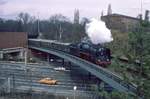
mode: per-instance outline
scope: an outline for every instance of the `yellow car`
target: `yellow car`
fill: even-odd
[[[57,84],[57,80],[54,80],[50,78],[44,78],[38,81],[38,82],[42,84],[54,85]]]

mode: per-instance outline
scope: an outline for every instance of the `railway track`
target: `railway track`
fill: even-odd
[[[70,72],[66,72],[64,71],[60,72],[53,69],[53,67],[47,66],[28,65],[27,67],[29,70],[30,71],[25,71],[22,68],[21,64],[16,64],[0,63],[0,79],[5,79],[7,82],[7,78],[10,78],[11,82],[15,84],[15,89],[25,90],[22,88],[26,88],[26,90],[30,88],[32,85],[32,88],[39,89],[43,89],[43,90],[51,92],[53,90],[55,90],[55,92],[60,90],[64,90],[64,92],[66,92],[73,89],[74,86],[77,86],[78,91],[82,91],[82,93],[92,92],[91,91],[91,86],[89,85],[93,84],[91,82],[87,83],[77,76],[72,76],[71,77]],[[44,78],[47,77],[54,78],[58,80],[58,84],[56,85],[47,85],[38,83],[38,79],[39,80],[43,78]]]
[[[67,74],[62,73],[64,72],[56,72],[58,71],[54,72],[49,71],[49,72],[44,71],[38,72],[40,71],[33,71],[35,70],[28,72],[26,72],[22,69],[7,68],[1,68],[0,73],[1,77],[2,75],[5,76],[9,76],[24,77],[32,77],[33,79],[38,78],[48,77],[57,79],[61,81],[65,81],[73,83],[75,79],[78,83],[82,83],[83,81],[82,79],[77,76],[70,76],[67,72]],[[84,77],[85,79],[89,77]],[[67,79],[69,80],[66,80]]]

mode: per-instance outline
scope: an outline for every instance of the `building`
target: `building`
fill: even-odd
[[[79,10],[78,9],[74,11],[74,24],[79,24]]]
[[[108,5],[107,15],[111,15],[112,13],[112,11],[111,4]]]
[[[22,59],[24,58],[25,48],[27,48],[27,44],[28,40],[27,33],[23,32],[0,32],[0,59],[9,59],[7,60],[12,59]]]
[[[129,32],[133,30],[138,26],[139,26],[140,22],[140,19],[132,17],[119,14],[108,14],[110,15],[101,16],[101,20],[103,20],[106,24],[109,29],[113,29],[120,30],[122,32]]]

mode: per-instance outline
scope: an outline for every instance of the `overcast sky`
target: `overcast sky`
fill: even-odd
[[[97,18],[101,15],[101,11],[103,11],[105,15],[107,12],[108,4],[111,4],[113,13],[117,13],[135,17],[141,12],[141,0],[0,0],[0,17],[7,18],[15,18],[19,12],[28,12],[29,14],[37,16],[39,13],[39,17],[42,18],[49,18],[50,15],[56,14],[60,13],[72,19],[73,19],[74,10],[77,9],[79,9],[81,18],[82,17],[86,17],[90,18],[94,17]],[[150,10],[150,0],[142,0],[143,10],[143,14],[144,12],[145,8],[146,9]]]

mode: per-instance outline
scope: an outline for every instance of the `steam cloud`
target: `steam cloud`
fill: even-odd
[[[112,34],[111,36],[111,31],[108,29],[103,21],[94,19],[92,19],[91,18],[90,23],[86,24],[86,32],[88,36],[92,42],[94,44],[98,44],[107,43],[113,41]]]

